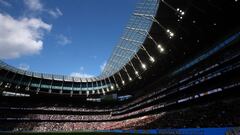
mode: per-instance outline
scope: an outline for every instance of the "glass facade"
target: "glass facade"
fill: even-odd
[[[142,0],[137,6],[128,23],[118,44],[115,48],[104,69],[101,75],[99,76],[104,77],[110,76],[112,75],[120,70],[131,60],[141,47],[148,35],[148,32],[154,20],[155,15],[158,8],[159,1],[157,0]]]

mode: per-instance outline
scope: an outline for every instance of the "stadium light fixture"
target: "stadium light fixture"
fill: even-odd
[[[139,74],[138,71],[135,71],[135,73],[138,77]]]
[[[89,91],[86,91],[86,95],[89,96]]]
[[[132,81],[132,79],[133,78],[129,77],[129,81]]]
[[[18,86],[17,84],[15,87],[16,90],[19,90],[20,88],[19,84]]]
[[[155,61],[155,59],[151,56],[150,55],[150,60],[153,64]]]
[[[104,89],[102,91],[103,95],[106,95],[106,93]]]
[[[159,49],[161,50],[159,51],[164,52],[164,49],[162,48]]]
[[[146,70],[147,69],[146,64],[143,64],[141,65],[144,70]]]
[[[112,91],[114,88],[114,86],[112,84],[111,87]]]
[[[123,79],[122,82],[123,86],[125,83],[125,81]]]
[[[184,15],[185,15],[185,12],[178,8],[177,7],[176,11],[178,15],[177,16],[179,17],[178,21],[182,20]]]
[[[99,88],[97,91],[97,94],[100,94]]]
[[[5,88],[10,88],[11,86],[10,82],[9,84],[8,82],[5,86]]]
[[[166,32],[171,40],[172,36],[173,38],[175,34],[171,31],[168,29],[167,28]]]
[[[176,10],[179,14],[183,16],[185,13],[185,12],[178,8]]]
[[[160,45],[162,44],[158,44],[158,46],[157,46],[160,51],[160,52],[164,52],[164,48]]]

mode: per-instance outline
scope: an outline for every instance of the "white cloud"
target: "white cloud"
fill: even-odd
[[[2,14],[0,12],[0,58],[4,59],[8,59],[17,58],[23,55],[25,55],[38,54],[41,50],[43,47],[43,43],[42,39],[45,31],[50,31],[52,27],[52,26],[44,22],[40,19],[36,18],[26,18],[26,17],[19,19],[15,19],[12,17],[8,15]]]
[[[84,71],[84,67],[82,66],[80,67],[80,71],[84,72],[82,71]]]
[[[81,65],[80,70],[79,72],[73,72],[69,75],[75,77],[89,78],[95,76],[90,74],[84,73],[84,67],[82,66]]]
[[[81,65],[80,70],[79,72],[73,72],[69,75],[75,77],[79,77],[88,78],[93,77],[95,76],[90,74],[84,73],[84,67],[82,66]],[[100,65],[100,70],[103,71],[107,63],[108,62],[104,61],[103,64]]]
[[[54,9],[56,10],[50,9],[45,8],[43,4],[42,4],[40,0],[24,0],[24,2],[28,9],[31,11],[40,13],[45,12],[52,16],[52,17],[57,18],[63,15],[62,11],[58,8]]]
[[[12,5],[8,2],[4,0],[0,0],[0,4],[5,5],[3,6],[11,7]]]
[[[56,10],[47,10],[48,13],[55,18],[57,18],[63,15],[63,14],[59,8],[54,9]]]
[[[100,70],[103,71],[107,63],[106,61],[101,65],[100,66]]]
[[[72,42],[69,38],[61,34],[57,36],[57,43],[61,45],[65,45],[73,43]]]
[[[29,14],[35,14],[36,12],[40,13],[44,12],[47,13],[55,18],[59,18],[58,17],[63,15],[62,11],[58,8],[55,8],[55,10],[44,7],[44,6],[41,1],[42,0],[24,0],[24,3],[27,7],[29,11],[30,9],[31,13]]]
[[[25,5],[31,10],[34,11],[43,11],[43,6],[41,2],[39,1],[41,0],[24,0]]]
[[[26,64],[22,63],[20,64],[19,64],[18,68],[24,70],[29,70],[30,66]]]
[[[97,59],[97,56],[95,55],[91,56],[90,57],[90,58],[95,59]]]
[[[94,76],[89,74],[78,72],[74,72],[69,75],[73,77],[77,77],[88,78],[92,77]]]

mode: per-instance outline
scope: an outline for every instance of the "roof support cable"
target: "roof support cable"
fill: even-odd
[[[91,79],[91,83],[93,92],[94,95],[95,93],[95,91],[93,83],[93,79]]]
[[[131,66],[135,72],[136,75],[138,76],[139,75],[138,72],[131,61],[131,59],[127,57],[120,55],[114,54],[114,55],[128,60],[130,62],[126,63]]]
[[[129,81],[132,81],[132,79],[129,74],[126,68],[126,66],[124,66],[123,70],[125,71],[129,79]]]
[[[114,82],[115,85],[118,90],[119,90],[119,86],[116,80],[115,75],[112,75]]]
[[[104,95],[106,95],[106,93],[104,89],[102,89],[103,96]]]
[[[52,94],[50,93],[52,93],[52,87],[54,79],[54,78],[53,74],[52,77],[50,87],[48,93]]]
[[[74,82],[74,78],[72,76],[72,84],[70,93],[70,97],[74,96],[73,95]]]
[[[105,84],[107,92],[109,92],[108,84],[107,83],[106,79],[104,79]]]
[[[36,92],[37,95],[40,91],[41,86],[43,78],[43,74],[41,74],[41,78],[38,86]]]
[[[108,78],[109,83],[110,81],[110,90],[114,90],[114,84],[111,80],[109,76]]]
[[[117,89],[120,90],[119,86],[116,80],[115,75],[113,75],[113,78],[115,82],[116,86]]]
[[[142,17],[142,18],[146,19],[151,20],[156,23],[158,24],[158,26],[164,30],[168,29],[160,23],[153,15],[148,15],[144,14],[134,13],[133,15]]]
[[[166,32],[170,39],[174,36],[174,33],[170,30],[162,25],[162,24],[158,22],[157,24]],[[126,28],[130,29],[134,30],[134,29],[139,31],[143,31],[147,33],[149,32],[143,29],[128,27]],[[175,11],[179,10],[180,14],[183,15],[184,15],[184,12],[182,10],[178,9]],[[182,19],[182,16],[180,16],[180,19]]]
[[[98,82],[96,81],[97,90],[97,94],[100,94],[100,91]]]
[[[89,89],[88,78],[87,80],[86,78],[86,86],[87,92]]]
[[[123,71],[125,71],[129,79],[130,82],[132,79],[129,74],[125,66],[123,67]],[[111,61],[115,63],[124,64],[119,61]],[[122,84],[124,85],[125,83],[126,82],[122,80]]]
[[[136,12],[132,14],[135,16],[139,16],[146,19],[150,20],[160,25],[161,25],[158,20],[153,16],[155,15],[148,14],[136,13]]]
[[[152,57],[144,46],[145,45],[141,44],[140,47],[141,49],[145,51],[145,52],[148,56],[150,61],[153,63],[155,62],[155,59]],[[130,42],[131,45],[139,47],[139,45],[133,44],[135,43],[139,43],[141,42],[134,40],[125,38],[121,38],[123,39],[129,42]]]
[[[146,65],[144,64],[137,54],[135,56],[139,61],[141,63],[141,67],[145,70],[147,69]]]
[[[133,68],[135,72],[135,74],[138,78],[139,74],[139,73],[134,66],[131,60],[130,63],[130,64]]]
[[[79,91],[79,95],[80,95],[84,94],[82,92],[83,88],[82,90],[82,79],[80,77],[79,81],[80,79],[79,86],[80,90]]]
[[[26,70],[23,74],[22,76],[21,74],[21,77],[16,86],[15,85],[16,90],[18,90],[22,87],[20,86],[22,83],[23,77],[25,76]]]
[[[30,90],[30,88],[32,81],[33,77],[33,73],[32,71],[30,79],[28,83],[27,87],[25,87],[25,90],[28,91]]]
[[[61,95],[63,93],[63,89],[64,81],[64,75],[62,79],[63,81],[62,80],[61,90],[59,92]]]
[[[120,72],[118,72],[118,76],[119,74],[123,87],[125,85],[125,81],[124,81]]]
[[[129,27],[126,28],[136,31],[140,34],[145,35],[147,35],[148,38],[151,39],[156,46],[160,51],[160,52],[164,52],[164,48],[158,43],[156,41],[151,35],[148,31],[141,29]],[[144,34],[145,33],[147,34]]]
[[[106,70],[105,69],[106,74],[110,75],[114,73],[113,72],[117,70],[117,68],[114,64],[114,67],[112,64],[108,64],[108,67],[107,68],[108,70],[110,72],[106,72],[107,70]],[[122,50],[134,53],[136,52],[134,50],[119,46],[116,47]],[[110,58],[109,63],[114,62],[114,61],[115,60],[111,59]],[[110,67],[111,70],[108,69],[110,66],[111,68]],[[126,65],[124,63],[121,64]]]
[[[147,30],[140,29],[136,28],[128,27],[126,28],[136,31],[140,34],[148,36],[148,38],[152,40],[157,47],[158,44]],[[144,32],[144,33],[143,34],[143,32]],[[147,34],[144,34],[145,33]]]
[[[101,82],[101,87],[103,94],[104,96],[105,94],[105,92],[103,86],[103,80],[99,81]]]

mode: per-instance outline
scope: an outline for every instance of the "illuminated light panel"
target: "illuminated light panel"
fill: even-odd
[[[139,75],[138,71],[135,71],[135,74],[138,75]]]
[[[143,64],[141,65],[144,70],[146,70],[147,69],[146,64]]]
[[[160,52],[164,52],[164,49],[160,44],[157,46],[160,51]]]
[[[150,60],[153,64],[155,61],[156,60],[152,57],[150,57]]]

